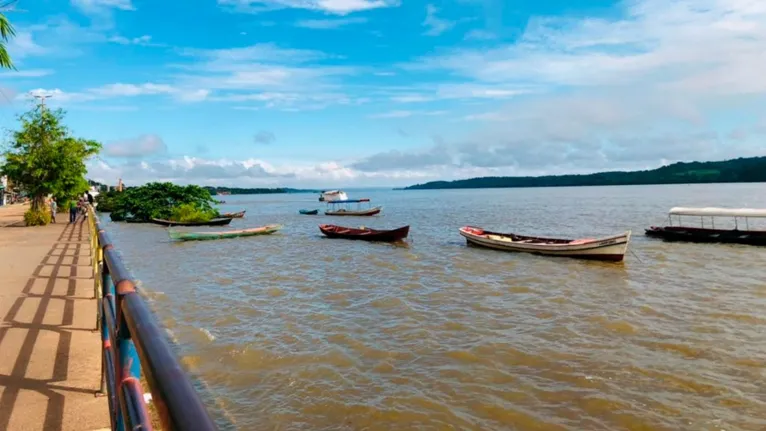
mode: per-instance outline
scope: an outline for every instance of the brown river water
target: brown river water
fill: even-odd
[[[226,430],[766,430],[766,248],[664,242],[643,236],[643,228],[667,222],[667,211],[674,206],[766,207],[766,184],[737,184],[437,191],[349,191],[351,197],[369,197],[384,208],[381,216],[373,218],[300,216],[298,208],[324,208],[314,194],[225,196],[224,211],[247,209],[247,218],[233,221],[232,229],[282,222],[284,230],[274,236],[173,244],[161,226],[107,223],[107,229],[170,335],[184,364],[205,389],[211,412]],[[492,251],[466,246],[456,229],[467,224],[503,231],[570,237],[605,235],[631,229],[634,235],[624,265]],[[324,238],[318,231],[318,223],[391,228],[411,224],[411,236],[407,247]]]

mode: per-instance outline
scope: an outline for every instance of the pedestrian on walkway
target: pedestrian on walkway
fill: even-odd
[[[70,199],[69,202],[69,223],[71,224],[75,222],[77,216],[78,208],[78,204],[74,199]]]
[[[56,223],[57,205],[57,203],[55,197],[52,197],[50,202],[51,218],[52,223]]]

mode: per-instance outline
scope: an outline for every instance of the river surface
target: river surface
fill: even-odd
[[[282,222],[284,229],[274,236],[173,244],[160,226],[108,223],[106,228],[150,299],[161,322],[166,326],[186,367],[205,384],[214,399],[209,408],[225,429],[273,430],[766,430],[766,248],[664,242],[643,236],[644,227],[665,224],[672,206],[766,207],[766,184],[738,184],[433,191],[392,191],[350,192],[351,197],[369,197],[384,208],[381,217],[298,216],[298,208],[324,208],[313,194],[226,196],[222,211],[247,210],[247,218],[233,221],[232,229]],[[623,265],[499,252],[466,246],[456,229],[467,224],[503,231],[568,237],[599,236],[633,230],[629,252]],[[326,239],[318,232],[318,223],[391,228],[412,225],[408,247]]]

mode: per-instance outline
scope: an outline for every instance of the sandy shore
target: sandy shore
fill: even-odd
[[[96,314],[87,223],[68,225],[68,214],[58,214],[58,223],[42,227],[23,228],[23,214],[28,205],[0,206],[0,430],[86,430],[108,429],[110,424],[106,397],[95,397],[94,392],[99,389],[101,365],[101,340],[95,329]]]

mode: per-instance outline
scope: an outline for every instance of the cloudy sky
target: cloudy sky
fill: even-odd
[[[651,168],[678,160],[710,160],[766,154],[766,0],[548,0],[539,2],[507,0],[266,0],[19,0],[7,14],[17,27],[17,35],[9,47],[19,71],[0,73],[0,128],[15,128],[15,115],[30,107],[30,94],[50,94],[49,104],[67,109],[67,121],[76,135],[104,142],[104,153],[90,165],[90,177],[113,184],[119,177],[129,184],[159,179],[213,185],[322,187],[399,186],[432,180],[494,175],[534,175]]]

